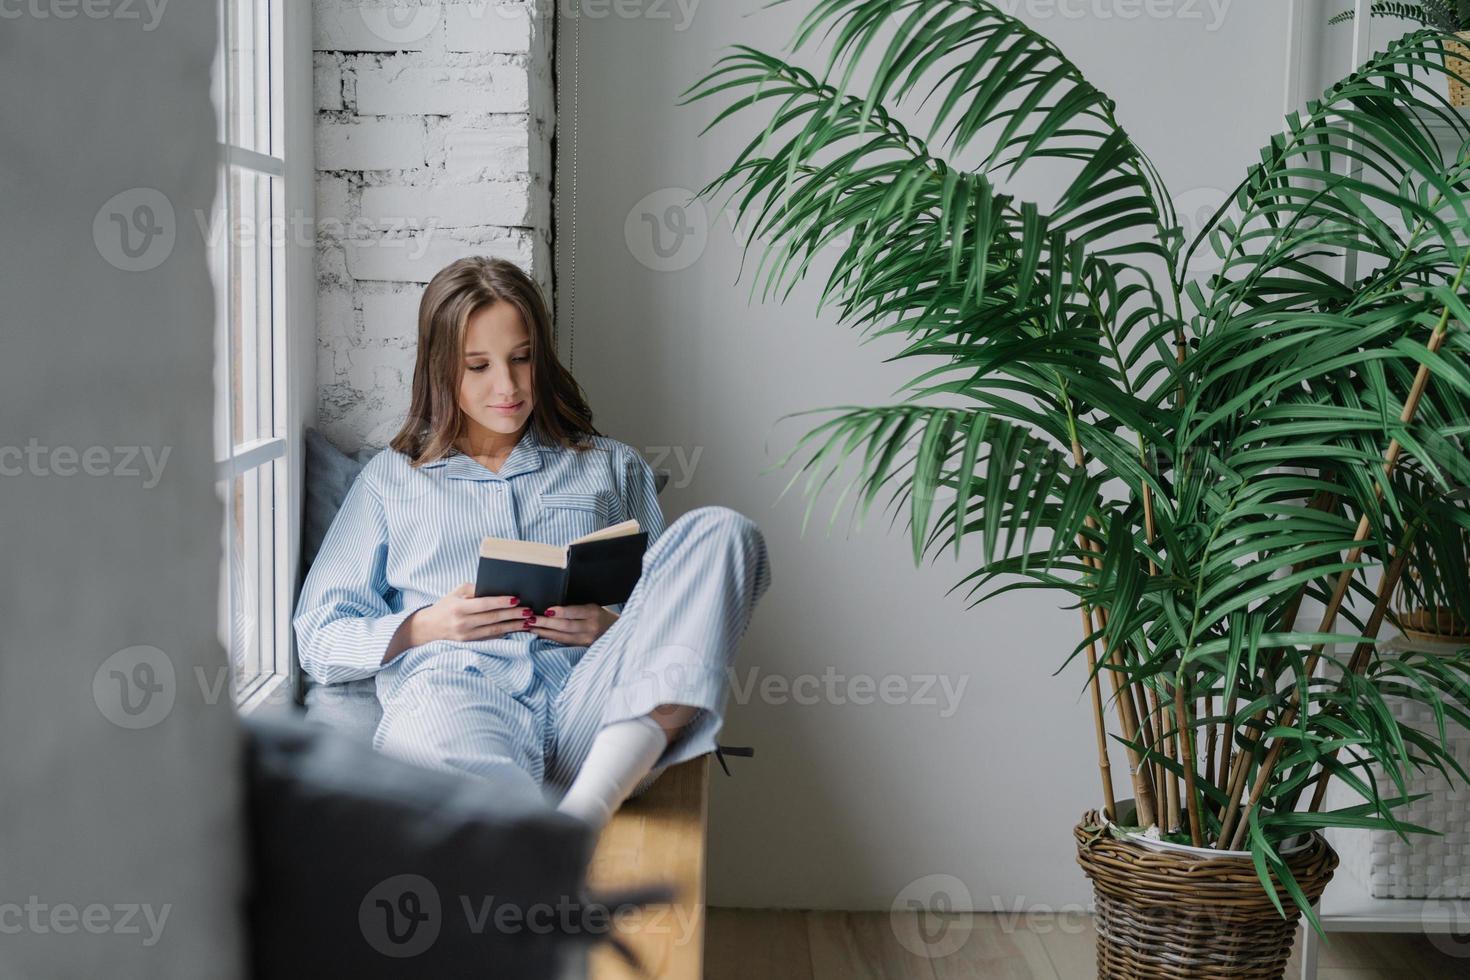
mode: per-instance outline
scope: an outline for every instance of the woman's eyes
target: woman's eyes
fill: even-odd
[[[466,369],[471,372],[476,373],[483,372],[488,366],[488,364],[478,364],[474,365],[467,365]],[[529,355],[517,355],[511,359],[513,363],[528,363],[531,359]]]

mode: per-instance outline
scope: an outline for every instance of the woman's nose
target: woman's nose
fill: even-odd
[[[498,394],[507,396],[515,393],[516,385],[511,372],[508,366],[500,366],[491,368],[491,378],[494,391]]]

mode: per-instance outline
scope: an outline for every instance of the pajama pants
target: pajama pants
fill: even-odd
[[[533,652],[534,671],[524,690],[508,691],[477,666],[421,667],[399,681],[386,699],[373,743],[380,751],[425,766],[491,776],[522,802],[557,803],[579,770],[597,732],[607,724],[647,714],[662,703],[700,708],[632,793],[640,794],[669,766],[715,750],[727,696],[729,671],[755,604],[771,583],[765,541],[753,521],[726,507],[702,507],[686,514],[669,525],[644,554],[642,573],[618,620],[588,648],[570,648],[552,644]]]

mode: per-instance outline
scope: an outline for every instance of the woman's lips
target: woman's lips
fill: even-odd
[[[512,414],[518,410],[523,404],[524,400],[514,403],[508,406],[494,405],[488,406],[495,411],[504,414]]]

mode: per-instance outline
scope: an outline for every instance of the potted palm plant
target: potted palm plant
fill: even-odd
[[[888,506],[906,514],[916,563],[969,545],[977,565],[957,583],[974,603],[1020,588],[1054,589],[1080,608],[1081,640],[1064,660],[1085,676],[1097,739],[1100,805],[1077,826],[1077,856],[1095,885],[1102,975],[1279,976],[1301,912],[1308,918],[1337,861],[1319,831],[1329,827],[1416,829],[1396,819],[1406,768],[1428,766],[1463,777],[1439,732],[1415,731],[1381,709],[1385,689],[1405,690],[1450,723],[1467,723],[1470,652],[1443,658],[1381,651],[1374,643],[1421,523],[1389,477],[1410,460],[1436,488],[1470,484],[1470,461],[1459,447],[1470,401],[1468,160],[1458,150],[1470,133],[1441,93],[1443,35],[1430,31],[1404,36],[1294,115],[1195,240],[1185,243],[1161,176],[1117,121],[1113,103],[1044,35],[985,0],[814,0],[792,43],[790,59],[820,42],[830,49],[815,73],[784,58],[739,45],[686,93],[685,103],[720,101],[712,127],[755,109],[761,120],[740,156],[700,194],[726,190],[762,253],[754,286],[777,292],[817,269],[842,320],[871,338],[888,337],[916,374],[896,404],[834,408],[777,466],[802,458],[810,513],[825,489],[845,486],[831,518],[850,500],[858,521],[886,489]],[[1013,175],[1068,171],[1044,203],[1006,190]],[[1325,812],[1321,792],[1335,778],[1363,802]],[[1203,282],[1189,278],[1193,252],[1209,247],[1219,259]],[[931,112],[922,133],[901,118],[921,100]],[[1395,786],[1364,778],[1367,762],[1382,766]],[[1433,135],[1434,126],[1456,133],[1452,154]]]
[[[1470,488],[1441,489],[1424,469],[1411,460],[1394,475],[1399,497],[1415,509],[1421,531],[1408,551],[1408,560],[1397,589],[1391,616],[1400,630],[1414,642],[1470,647],[1470,511],[1463,503],[1470,498]],[[1456,440],[1461,454],[1470,453],[1464,438]]]
[[[1470,40],[1470,0],[1373,0],[1369,8],[1371,16],[1408,20],[1446,35],[1445,43],[1455,57],[1462,59],[1470,58],[1470,48],[1466,42]],[[1448,79],[1448,88],[1451,104],[1458,109],[1470,105],[1470,87],[1453,73]],[[1355,19],[1356,10],[1346,10],[1328,19],[1329,26],[1344,23]]]

